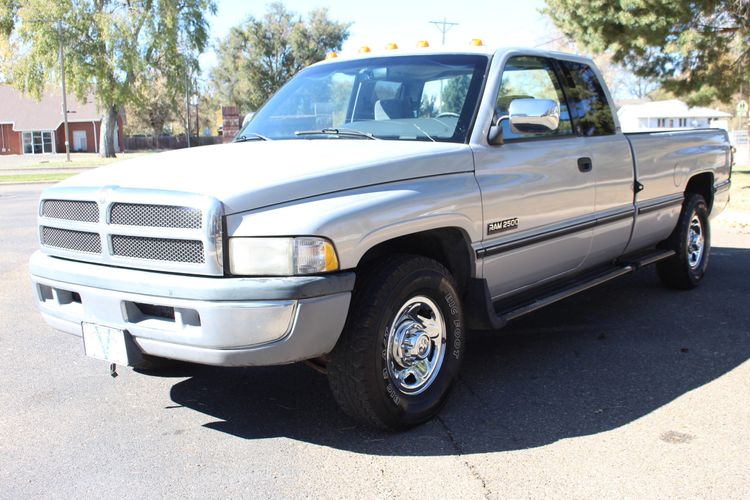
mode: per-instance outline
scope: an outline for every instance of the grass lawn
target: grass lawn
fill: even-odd
[[[39,173],[37,174],[32,173],[28,174],[20,174],[0,175],[0,184],[17,183],[46,182],[50,182],[61,181],[77,174],[75,173]]]
[[[732,209],[750,212],[750,164],[745,165],[738,165],[734,167],[732,175],[732,187],[730,204],[730,208]]]
[[[71,154],[71,161],[68,162],[64,160],[64,155],[55,155],[63,159],[56,158],[52,160],[41,158],[37,161],[25,165],[21,168],[30,170],[37,169],[52,169],[61,168],[65,169],[76,168],[93,168],[106,165],[115,162],[147,155],[154,154],[150,152],[141,152],[137,153],[118,153],[116,158],[103,158],[96,154]]]
[[[95,154],[87,154],[75,153],[71,154],[71,161],[67,162],[64,155],[29,157],[4,158],[0,156],[0,184],[39,182],[53,182],[62,180],[83,171],[121,161],[151,154],[151,152],[141,152],[137,153],[119,153],[116,158],[102,158]]]

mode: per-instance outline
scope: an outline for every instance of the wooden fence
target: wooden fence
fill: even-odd
[[[166,150],[187,148],[187,143],[186,138],[183,134],[179,136],[161,136],[157,137],[149,136],[127,136],[125,139],[125,147],[126,151],[152,150]],[[223,136],[204,136],[196,137],[194,136],[189,139],[191,147],[219,144],[223,142]]]

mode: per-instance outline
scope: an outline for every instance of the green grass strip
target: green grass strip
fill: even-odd
[[[44,182],[60,181],[76,175],[76,173],[43,173],[39,174],[27,174],[5,175],[0,175],[0,184],[17,183]]]

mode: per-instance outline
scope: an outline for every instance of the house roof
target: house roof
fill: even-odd
[[[633,98],[631,99],[616,99],[615,103],[617,108],[619,109],[625,106],[632,105],[637,105],[646,103],[651,102],[646,98]]]
[[[44,94],[39,102],[10,86],[0,84],[0,123],[12,123],[14,131],[54,130],[58,128],[63,121],[62,114],[62,98],[60,93],[49,92]],[[67,95],[68,117],[69,122],[96,121],[101,120],[101,115],[92,99],[82,103],[73,96]]]
[[[625,116],[637,118],[727,118],[733,115],[714,109],[699,107],[690,107],[685,103],[679,100],[666,100],[664,101],[657,101],[640,104],[626,104],[621,107],[618,112],[619,117]]]

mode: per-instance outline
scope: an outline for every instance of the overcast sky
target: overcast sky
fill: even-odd
[[[452,45],[468,44],[472,38],[480,38],[489,46],[536,46],[548,41],[555,36],[550,24],[539,11],[544,5],[543,0],[432,0],[427,2],[410,0],[377,0],[369,2],[358,0],[285,0],[284,4],[289,10],[302,14],[319,7],[328,7],[330,16],[333,20],[352,22],[349,38],[343,47],[343,52],[356,52],[362,45],[369,45],[373,50],[382,49],[388,42],[395,42],[401,47],[412,47],[420,40],[428,40],[432,46],[441,45],[441,31],[429,21],[446,21],[458,23],[446,33],[446,43]],[[263,2],[243,0],[217,0],[218,11],[216,16],[210,16],[212,39],[225,37],[230,28],[250,16],[260,17],[264,14],[270,2]],[[215,64],[215,57],[210,50],[201,57],[201,67],[206,71]]]

